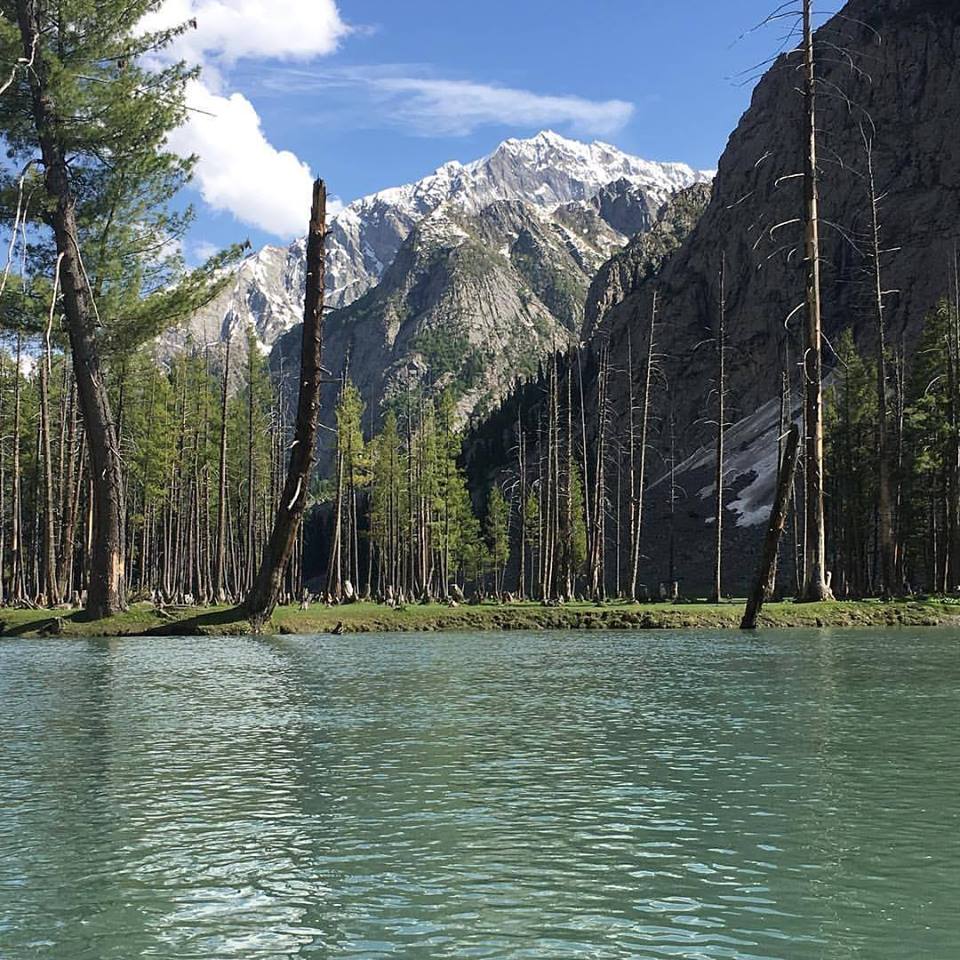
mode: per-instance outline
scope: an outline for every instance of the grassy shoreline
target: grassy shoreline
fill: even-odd
[[[577,603],[554,607],[531,603],[464,605],[453,607],[438,604],[412,605],[399,611],[369,602],[332,607],[315,604],[304,610],[294,607],[279,607],[265,633],[310,635],[335,633],[542,630],[653,630],[694,628],[738,630],[744,604],[732,601],[724,604],[692,603],[667,604]],[[249,623],[232,607],[177,608],[159,612],[150,604],[135,604],[127,611],[106,621],[86,621],[80,611],[32,609],[0,609],[0,637],[102,637],[178,635],[199,636],[242,635],[252,633]],[[960,605],[939,600],[893,601],[852,601],[813,604],[773,603],[764,608],[760,628],[796,628],[960,625]]]

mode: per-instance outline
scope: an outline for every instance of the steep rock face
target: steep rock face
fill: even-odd
[[[548,213],[562,208],[573,226],[582,217],[601,220],[623,240],[648,225],[672,192],[711,176],[682,164],[649,162],[602,143],[582,144],[546,131],[528,140],[507,140],[488,156],[468,164],[450,162],[416,183],[388,189],[355,201],[331,218],[327,243],[327,303],[335,307],[346,307],[377,284],[416,224],[445,203],[468,215],[476,215],[495,202],[517,200]],[[218,330],[223,337],[252,323],[262,343],[269,347],[280,334],[299,322],[304,280],[304,243],[300,239],[286,247],[268,246],[249,257],[239,268],[229,288],[195,318],[190,327],[196,337]]]
[[[711,467],[696,450],[709,441],[713,383],[713,350],[697,349],[716,327],[721,256],[726,255],[729,399],[732,420],[745,419],[753,439],[745,462],[733,458],[727,476],[728,590],[744,590],[753,572],[754,544],[768,511],[757,508],[758,491],[768,489],[773,462],[766,448],[776,441],[777,397],[786,349],[797,395],[801,390],[796,361],[802,354],[799,313],[785,330],[785,320],[803,300],[804,272],[800,226],[793,222],[802,212],[802,181],[782,178],[802,169],[802,102],[795,92],[794,59],[782,58],[760,83],[720,162],[710,204],[694,230],[656,279],[662,309],[658,343],[670,392],[660,400],[662,410],[671,405],[680,428],[680,457],[690,456],[677,479],[685,493],[681,514],[684,545],[707,544],[714,513]],[[960,4],[927,0],[853,0],[817,33],[822,60],[818,128],[821,132],[822,179],[824,336],[831,343],[849,326],[862,350],[872,351],[874,339],[867,260],[861,242],[868,228],[867,188],[861,176],[865,150],[856,113],[829,92],[839,88],[868,111],[875,126],[875,162],[884,248],[899,248],[883,256],[885,299],[888,342],[909,351],[918,339],[927,313],[950,288],[948,268],[960,219]],[[648,281],[608,313],[604,322],[615,352],[623,348],[628,329],[645,324],[652,287]],[[658,557],[663,580],[668,498],[651,494],[649,511],[650,555]],[[705,589],[711,562],[708,549],[692,549],[684,559],[683,574],[690,589]],[[831,57],[832,44],[846,48],[870,80]],[[828,345],[823,356],[828,373],[835,360]]]
[[[832,92],[839,88],[868,111],[875,126],[875,160],[884,246],[900,249],[883,257],[884,288],[899,291],[886,299],[886,318],[891,343],[914,343],[928,311],[948,289],[947,264],[960,217],[960,4],[927,0],[854,0],[818,32],[818,49],[822,57],[818,128],[821,132],[824,331],[830,341],[851,325],[859,344],[868,349],[873,337],[869,298],[869,261],[848,242],[865,236],[868,221],[867,188],[858,173],[865,165],[858,113]],[[710,351],[696,349],[716,323],[721,256],[726,256],[730,394],[739,415],[749,415],[778,392],[785,336],[784,321],[803,300],[804,269],[799,218],[802,211],[802,180],[786,178],[802,169],[802,102],[795,89],[795,57],[782,57],[756,88],[752,101],[721,158],[709,206],[692,233],[657,279],[663,318],[658,344],[669,360],[669,374],[679,383],[677,421],[693,424],[706,410],[712,372]],[[644,284],[609,313],[605,322],[614,341],[621,340],[651,292]],[[868,78],[838,60],[831,45],[844,47]],[[792,357],[798,356],[800,316],[790,322]]]
[[[624,239],[604,222],[593,207],[578,210],[577,229],[571,229],[570,211],[565,207],[551,215],[518,201],[497,201],[471,216],[448,203],[424,218],[406,239],[379,284],[356,302],[327,316],[324,332],[324,365],[337,375],[345,368],[365,399],[374,423],[385,406],[413,387],[440,389],[449,383],[456,390],[460,415],[466,417],[493,408],[516,378],[533,374],[542,356],[573,341],[582,322],[582,306],[589,280],[601,264]],[[271,358],[274,369],[294,369],[299,359],[299,325],[277,341]],[[335,398],[332,386],[324,396],[323,417],[330,424]]]
[[[674,194],[670,194],[664,199],[637,186],[625,179],[620,179],[600,189],[590,202],[601,218],[615,230],[625,236],[630,237],[650,229],[658,212],[657,203],[661,209],[672,200]]]
[[[674,253],[693,230],[707,206],[711,188],[709,184],[696,184],[677,193],[663,206],[655,223],[644,232],[638,232],[624,248],[616,252],[600,269],[591,283],[585,303],[582,339],[589,340],[609,312],[648,280],[660,272],[669,256]]]

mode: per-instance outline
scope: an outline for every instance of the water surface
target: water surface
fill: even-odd
[[[811,960],[960,957],[960,640],[950,631],[878,633],[474,635],[331,638],[0,641],[0,958],[83,960],[275,958],[701,958]]]

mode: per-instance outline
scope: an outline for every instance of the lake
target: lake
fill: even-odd
[[[932,630],[875,632],[488,634],[288,638],[0,641],[0,958],[83,960],[267,958],[726,958],[955,960],[960,951],[960,640],[956,632]]]

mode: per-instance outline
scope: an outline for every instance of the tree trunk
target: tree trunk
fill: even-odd
[[[22,515],[21,498],[22,494],[20,448],[21,418],[21,380],[22,334],[18,328],[17,334],[15,358],[13,374],[14,378],[14,397],[12,477],[11,518],[11,579],[8,599],[14,603],[24,599],[23,555],[22,544]]]
[[[6,601],[6,587],[4,579],[4,573],[6,568],[5,559],[5,511],[6,505],[5,501],[6,467],[6,443],[0,438],[0,606],[5,605]],[[0,424],[3,423],[4,390],[3,373],[2,365],[0,365]]]
[[[271,615],[275,606],[283,571],[290,557],[306,505],[311,472],[320,401],[326,217],[326,187],[320,179],[314,182],[313,197],[307,245],[307,275],[302,338],[299,397],[293,444],[282,496],[254,586],[244,603],[245,612],[255,626],[261,626]]]
[[[805,133],[806,149],[804,179],[805,205],[805,253],[807,269],[806,288],[806,348],[804,362],[805,382],[806,434],[805,478],[807,491],[805,515],[806,533],[803,600],[818,601],[832,598],[826,570],[826,537],[824,513],[823,427],[820,269],[819,246],[819,195],[817,157],[815,68],[811,0],[803,0]]]
[[[217,514],[217,553],[214,595],[218,602],[223,602],[225,595],[225,576],[227,541],[227,415],[231,344],[229,336],[225,348],[225,354],[221,393],[221,417],[219,447],[218,503]]]
[[[519,549],[518,599],[522,601],[526,598],[526,574],[527,528],[528,524],[527,511],[525,444],[521,407],[518,401],[517,416],[518,485],[519,495],[519,524],[520,528]]]
[[[876,325],[878,494],[877,509],[879,560],[879,593],[885,598],[892,596],[896,586],[896,544],[893,506],[887,399],[887,379],[884,306],[880,258],[881,254],[878,203],[874,173],[872,141],[864,134],[870,205],[875,321]]]
[[[604,343],[600,350],[597,392],[597,426],[595,468],[593,541],[591,547],[590,571],[591,579],[591,598],[598,603],[605,598],[605,545],[606,495],[606,440],[609,344]]]
[[[720,277],[720,307],[717,337],[717,416],[715,490],[715,513],[716,511],[714,582],[712,600],[718,604],[722,598],[722,571],[723,515],[724,505],[723,496],[725,409],[725,315],[726,311],[725,276],[725,255],[723,256]]]
[[[771,594],[770,585],[777,561],[780,541],[785,528],[788,509],[796,471],[799,452],[799,429],[794,424],[789,432],[781,461],[776,496],[772,509],[760,567],[754,590],[749,599],[741,625],[741,630],[755,629],[763,605]]]
[[[49,387],[51,370],[51,331],[58,293],[60,259],[58,259],[54,281],[51,306],[44,338],[44,347],[40,362],[39,384],[40,392],[40,425],[43,466],[43,515],[42,554],[43,581],[41,588],[45,594],[48,605],[54,606],[60,603],[61,598],[58,584],[55,535],[56,517],[54,489]]]
[[[54,204],[49,214],[58,253],[62,258],[61,279],[65,317],[90,460],[93,489],[93,528],[86,610],[92,619],[106,618],[122,608],[124,601],[124,505],[122,464],[108,394],[101,367],[96,334],[96,310],[80,259],[79,235],[75,215],[75,204],[55,106],[50,93],[45,58],[36,56],[34,67],[29,73],[33,104],[33,115],[45,172],[46,192]],[[37,0],[17,0],[16,9],[23,48],[28,59],[41,40]]]
[[[954,593],[960,586],[960,398],[957,385],[960,381],[960,278],[957,273],[957,254],[955,246],[951,256],[951,282],[954,289],[952,307],[948,312],[948,354],[951,376],[949,413],[951,426],[947,468],[949,473],[947,512],[948,546],[947,564],[949,572],[945,582],[945,592]]]
[[[640,436],[637,450],[639,461],[636,472],[636,485],[631,494],[634,500],[633,521],[633,528],[631,532],[631,582],[630,593],[632,601],[638,599],[637,594],[643,512],[647,440],[649,423],[651,380],[655,342],[655,328],[657,320],[658,298],[658,290],[653,290],[650,327],[648,338],[641,412]]]

